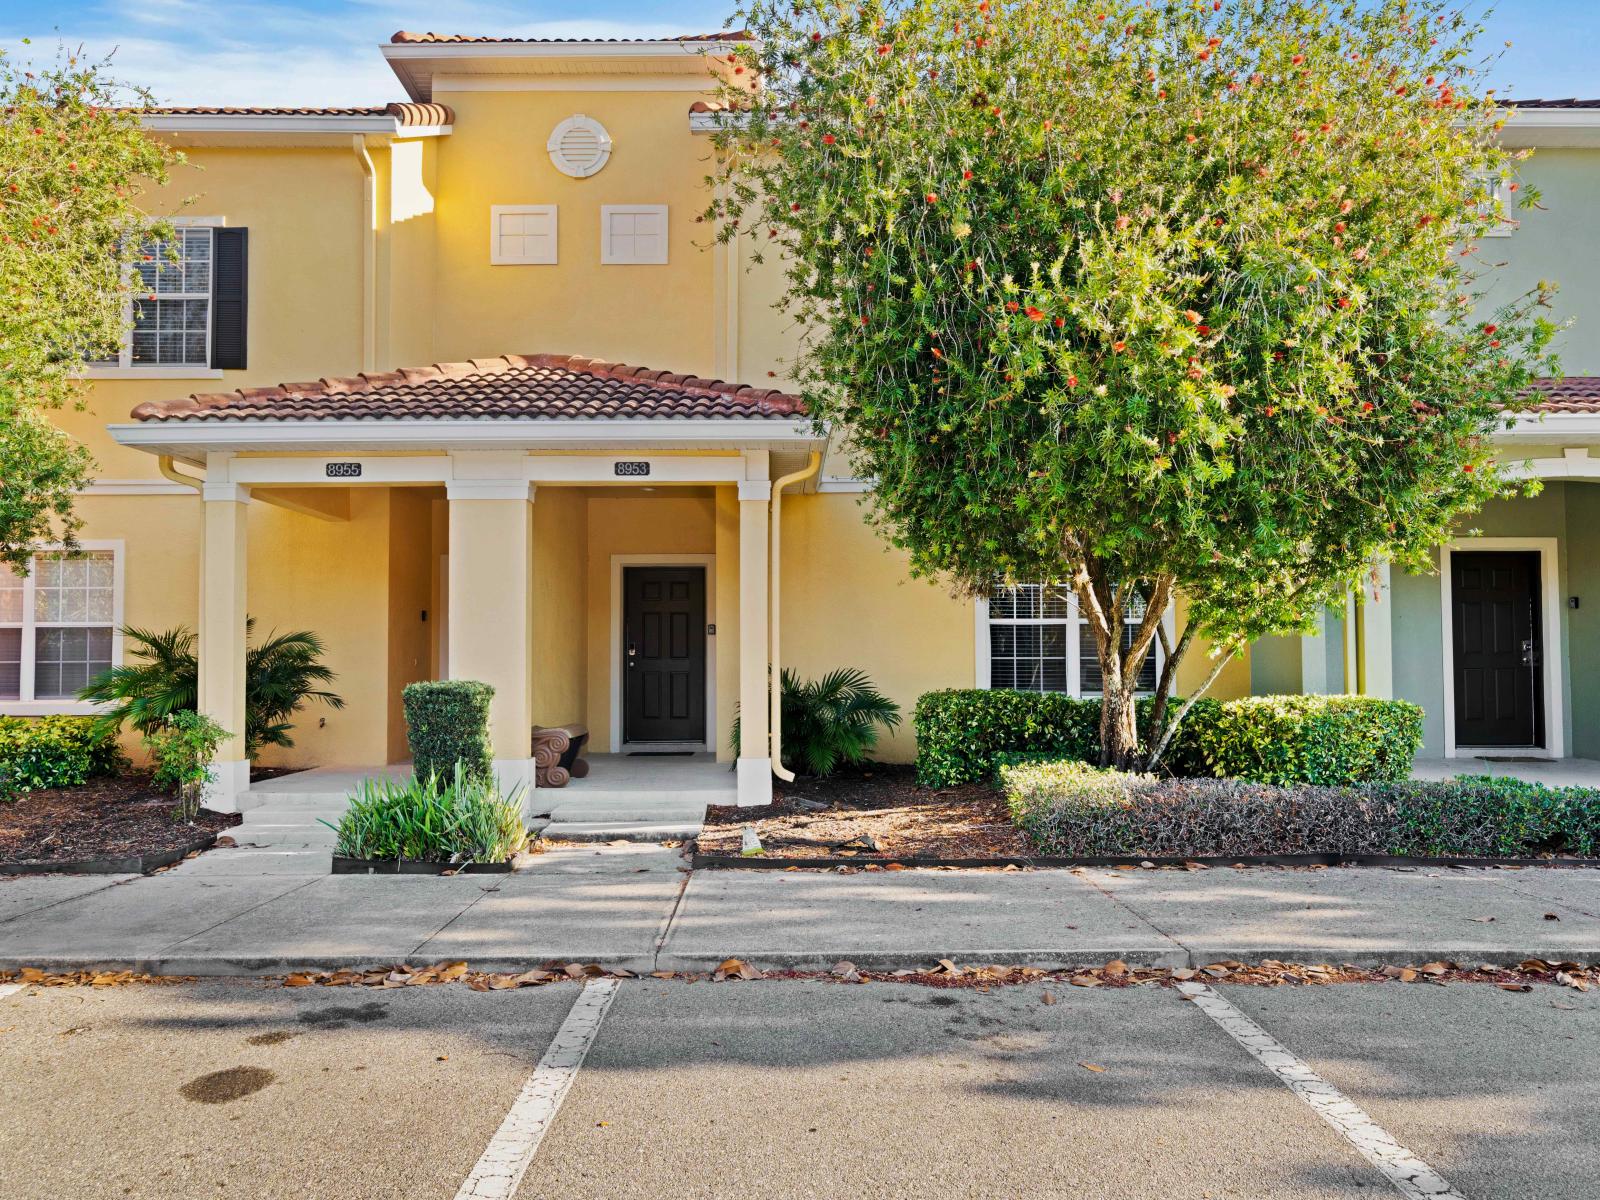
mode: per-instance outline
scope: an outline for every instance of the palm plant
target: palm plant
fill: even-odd
[[[893,731],[901,721],[900,706],[877,690],[865,672],[852,668],[838,668],[816,681],[802,680],[795,671],[785,667],[780,674],[782,693],[782,759],[785,766],[799,773],[821,777],[832,774],[840,765],[853,765],[864,761],[877,744],[879,726]],[[736,717],[731,738],[736,755],[740,748],[740,723]]]
[[[144,735],[159,729],[173,713],[196,710],[198,703],[198,667],[195,632],[182,626],[158,633],[127,625],[121,630],[134,662],[104,671],[78,693],[79,698],[105,706],[97,721],[97,730],[116,732],[125,722]],[[247,648],[245,741],[248,758],[255,759],[265,745],[293,747],[290,717],[308,702],[317,701],[337,710],[345,706],[342,697],[317,685],[331,683],[337,676],[320,661],[326,647],[318,635],[308,630],[272,635],[264,642]],[[254,617],[246,619],[246,639],[253,639]]]

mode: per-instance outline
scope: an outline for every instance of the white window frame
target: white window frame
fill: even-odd
[[[132,342],[134,330],[134,294],[131,290],[124,299],[123,312],[124,331],[117,363],[92,363],[84,365],[83,376],[88,379],[204,379],[222,378],[222,371],[211,367],[213,307],[212,290],[207,291],[206,364],[135,364],[132,358]],[[184,216],[163,219],[176,230],[195,227],[213,229],[226,227],[226,217]],[[213,239],[212,269],[215,270],[215,244]],[[169,299],[194,298],[183,296],[173,296]]]
[[[1476,177],[1488,190],[1488,196],[1478,210],[1486,217],[1490,214],[1494,200],[1499,199],[1507,210],[1512,207],[1504,190],[1506,181],[1497,176],[1480,175]],[[1491,238],[1506,238],[1512,236],[1519,222],[1508,213],[1496,224],[1485,230],[1481,236]]]
[[[669,261],[669,245],[670,225],[668,204],[627,204],[623,205],[602,205],[600,219],[601,265],[667,265]],[[610,224],[611,217],[616,215],[658,215],[662,221],[661,248],[659,257],[622,256],[614,249],[611,237]]]
[[[553,204],[522,204],[518,205],[492,205],[490,211],[490,265],[557,265],[559,253],[559,235],[558,206]],[[543,215],[549,218],[549,247],[546,255],[516,257],[507,255],[502,251],[500,226],[502,217],[509,215]]]
[[[1066,691],[1042,694],[1063,694],[1078,698],[1100,698],[1101,691],[1085,691],[1082,686],[1081,650],[1082,632],[1087,620],[1079,613],[1076,595],[1069,595],[1067,617],[1004,619],[1001,623],[1015,625],[1066,624],[1066,660],[1069,665]],[[975,686],[986,691],[993,687],[992,676],[991,621],[989,597],[977,598],[975,605]],[[1175,613],[1170,603],[1161,620],[1170,641],[1175,637]],[[1150,650],[1156,664],[1156,675],[1159,682],[1164,659],[1159,641]],[[1139,690],[1137,696],[1153,695],[1152,691]],[[1175,690],[1176,679],[1171,684]]]
[[[39,627],[34,618],[37,569],[31,569],[23,581],[21,636],[21,662],[19,699],[0,699],[0,716],[41,716],[63,714],[92,714],[100,709],[93,703],[72,698],[35,699],[35,632]],[[123,636],[125,593],[125,541],[121,539],[86,540],[79,541],[78,549],[88,552],[110,552],[113,557],[113,606],[110,624],[112,629],[110,659],[112,666],[120,665],[123,657]],[[33,555],[64,551],[65,547],[59,544],[41,544],[33,547]],[[90,622],[71,623],[72,627],[82,627]],[[19,628],[16,624],[6,623],[5,628]]]

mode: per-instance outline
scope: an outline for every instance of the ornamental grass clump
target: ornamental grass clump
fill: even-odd
[[[1463,777],[1449,781],[1401,781],[1334,787],[1210,779],[1165,779],[1059,760],[1004,764],[999,770],[1012,818],[1041,854],[1075,857],[1195,858],[1294,855],[1514,858],[1561,854],[1587,858],[1600,856],[1600,789],[1551,787],[1510,779]]]
[[[496,863],[508,861],[527,840],[520,807],[521,789],[515,789],[509,798],[502,798],[494,782],[473,777],[459,761],[448,779],[432,774],[405,780],[367,779],[350,799],[349,807],[336,826],[323,821],[337,832],[336,855],[362,860],[467,863]]]

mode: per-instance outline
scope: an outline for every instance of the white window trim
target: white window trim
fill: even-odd
[[[1565,688],[1566,652],[1563,626],[1558,537],[1469,537],[1451,541],[1440,549],[1440,584],[1443,657],[1443,705],[1444,757],[1448,759],[1515,753],[1526,756],[1559,759],[1566,755],[1565,710]],[[1478,551],[1533,551],[1539,553],[1544,667],[1544,747],[1482,747],[1458,746],[1456,741],[1454,700],[1453,596],[1451,562],[1452,553]]]
[[[526,204],[522,205],[492,205],[490,224],[490,265],[557,265],[559,255],[559,223],[558,206],[553,204]],[[549,248],[548,257],[510,257],[501,253],[500,220],[503,215],[547,215],[550,221]]]
[[[31,570],[23,582],[23,614],[21,649],[21,700],[0,700],[0,716],[83,715],[99,712],[99,705],[72,698],[33,700],[35,646],[33,637],[28,636],[36,627],[30,618],[33,612],[36,572]],[[113,589],[112,634],[110,658],[113,666],[121,665],[123,655],[123,636],[125,592],[125,541],[121,539],[86,540],[79,541],[78,548],[84,551],[112,552],[113,558]],[[41,544],[33,547],[33,554],[49,553],[66,549],[61,544]]]
[[[159,364],[137,365],[132,362],[133,314],[134,295],[130,290],[124,301],[123,310],[124,336],[120,347],[117,364],[86,364],[79,377],[91,380],[138,379],[203,379],[222,378],[223,372],[209,366],[212,343],[213,306],[211,300],[212,291],[208,288],[206,338],[207,364]],[[158,219],[176,229],[188,227],[211,228],[226,228],[226,217],[183,216]],[[213,239],[212,271],[215,271],[215,244]]]
[[[1078,614],[1076,596],[1069,598],[1069,617],[1019,621],[1015,624],[1050,624],[1064,622],[1067,627],[1067,662],[1072,665],[1068,678],[1068,688],[1065,692],[1040,694],[1063,694],[1078,698],[1095,699],[1102,695],[1100,691],[1086,692],[1081,688],[1080,635],[1084,621]],[[990,602],[987,596],[975,599],[974,611],[975,688],[992,690],[992,650],[990,636]],[[1175,611],[1170,603],[1161,620],[1170,641],[1175,638]],[[1158,682],[1163,663],[1159,640],[1149,651],[1155,657]],[[1174,678],[1168,691],[1175,694],[1176,682]],[[1148,695],[1154,693],[1139,691],[1136,695]]]
[[[600,219],[601,265],[667,265],[669,261],[669,245],[670,225],[668,204],[624,204],[620,205],[602,205]],[[620,214],[641,215],[660,215],[662,222],[661,251],[659,258],[620,257],[613,250],[610,235],[609,223],[611,216]]]

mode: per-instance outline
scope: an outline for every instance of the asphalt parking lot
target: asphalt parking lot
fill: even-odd
[[[1175,988],[1079,989],[1057,983],[974,989],[776,980],[714,983],[643,978],[621,981],[523,1177],[516,1196],[878,1196],[1336,1197],[1404,1195],[1360,1151]],[[168,1197],[263,1196],[454,1197],[541,1066],[582,989],[575,983],[484,994],[453,985],[393,989],[285,988],[271,981],[230,979],[157,986],[26,988],[0,999],[0,1196]],[[1600,997],[1567,989],[1389,983],[1276,988],[1220,987],[1216,990],[1465,1197],[1591,1197],[1600,1174]]]

